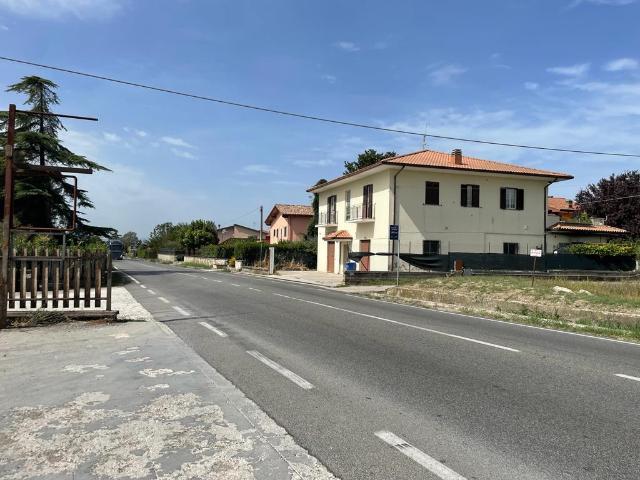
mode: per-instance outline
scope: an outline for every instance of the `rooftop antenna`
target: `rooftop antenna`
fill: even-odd
[[[422,150],[426,150],[427,148],[427,137],[428,121],[425,121],[425,127],[424,134],[422,137]]]

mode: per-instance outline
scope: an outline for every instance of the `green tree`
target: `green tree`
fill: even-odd
[[[20,175],[16,177],[14,200],[14,220],[17,225],[40,227],[63,227],[71,224],[73,212],[73,185],[61,176],[53,175]],[[65,147],[59,138],[59,132],[65,128],[57,117],[40,115],[24,115],[18,114],[16,120],[16,138],[14,158],[17,168],[31,164],[89,168],[98,171],[107,169],[81,155],[75,154]],[[6,91],[25,95],[24,103],[31,112],[51,112],[51,107],[59,104],[60,100],[56,92],[57,86],[54,82],[37,76],[26,76],[19,82],[9,86]],[[79,239],[94,235],[112,236],[116,233],[115,229],[91,226],[80,212],[77,219],[79,228],[75,234]],[[79,209],[94,208],[85,190],[78,190],[78,205]],[[6,113],[0,120],[0,142],[4,144],[6,140]]]
[[[640,238],[640,170],[623,172],[618,175],[613,174],[607,178],[603,178],[596,183],[588,186],[577,194],[576,201],[582,210],[592,217],[605,218],[608,225],[626,229],[636,238]]]
[[[137,235],[134,231],[129,231],[122,235],[120,239],[122,241],[124,250],[125,252],[129,252],[132,248],[136,248],[139,244],[139,240]]]
[[[188,253],[193,253],[202,246],[219,243],[218,242],[217,230],[214,222],[205,220],[194,220],[180,232],[180,242],[187,252]]]
[[[317,238],[317,230],[316,226],[319,220],[319,195],[316,193],[313,194],[312,206],[314,214],[312,221],[309,223],[305,237],[307,239],[313,239]],[[314,186],[317,186],[328,182],[325,178],[318,180]]]
[[[396,152],[390,151],[384,153],[371,149],[366,149],[363,153],[359,154],[356,160],[351,162],[347,161],[344,162],[345,169],[344,174],[352,173],[360,169],[374,164],[384,159],[396,156]]]

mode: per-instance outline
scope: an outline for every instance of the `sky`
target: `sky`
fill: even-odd
[[[241,0],[0,0],[0,55],[249,104],[367,124],[451,136],[574,149],[640,153],[640,0],[493,0],[407,1],[370,0],[366,2],[278,0],[263,2]],[[0,61],[0,104],[20,103],[22,99],[3,90],[24,75],[40,75],[59,83],[60,112],[99,117],[100,122],[65,121],[64,145],[112,169],[79,179],[97,207],[85,213],[93,224],[136,232],[144,239],[157,223],[207,218],[223,226],[237,222],[257,229],[261,204],[267,213],[275,203],[310,203],[306,189],[321,178],[331,179],[343,173],[343,164],[368,148],[405,153],[422,149],[422,138],[319,123],[174,96]],[[611,174],[640,168],[640,159],[555,153],[428,139],[427,148],[444,152],[460,147],[465,155],[569,173],[576,179],[554,185],[551,194],[572,197],[580,188]]]

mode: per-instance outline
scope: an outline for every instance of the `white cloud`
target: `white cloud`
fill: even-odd
[[[197,157],[191,153],[187,151],[181,150],[175,148],[171,148],[170,151],[176,156],[186,159],[196,159]]]
[[[531,91],[534,91],[539,89],[539,84],[535,82],[525,82],[524,84],[524,88]]]
[[[187,148],[195,148],[194,146],[188,143],[184,140],[180,138],[176,137],[166,136],[164,136],[160,138],[163,142],[173,146]]]
[[[104,132],[103,135],[106,140],[110,142],[119,142],[122,140],[121,137],[116,134],[107,132]]]
[[[323,74],[321,77],[322,79],[326,81],[330,84],[335,84],[337,80],[336,76],[328,74]]]
[[[297,160],[293,161],[293,164],[300,167],[307,168],[321,167],[333,165],[336,163],[334,160],[328,159],[324,159],[310,160]]]
[[[582,63],[568,66],[564,66],[552,67],[547,69],[548,72],[563,76],[574,77],[578,77],[583,75],[587,73],[590,68],[590,63]]]
[[[640,63],[636,59],[628,58],[620,58],[611,61],[604,66],[604,70],[613,72],[629,70],[635,70],[640,67]]]
[[[360,51],[360,47],[354,43],[353,42],[345,41],[339,41],[333,45],[345,51],[351,52],[355,52]]]
[[[589,4],[605,6],[624,6],[636,3],[637,0],[574,0],[569,6],[569,8],[573,8],[578,6],[582,4]]]
[[[431,71],[429,74],[431,81],[434,85],[446,85],[452,82],[454,78],[459,76],[463,74],[467,71],[466,69],[457,65],[452,64],[448,64],[437,68]]]
[[[120,0],[0,0],[0,8],[7,10],[20,15],[39,18],[61,18],[67,16],[72,16],[82,20],[95,19],[102,19],[109,18],[121,11],[122,7]]]
[[[244,173],[253,174],[258,174],[277,173],[277,171],[272,167],[268,165],[262,164],[251,164],[243,167],[242,170]]]
[[[140,130],[134,130],[134,133],[139,137],[143,138],[148,136],[148,133],[144,131]]]

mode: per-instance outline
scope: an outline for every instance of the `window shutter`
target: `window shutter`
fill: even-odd
[[[517,200],[516,209],[519,210],[523,210],[524,208],[524,190],[522,189],[517,189]]]
[[[500,209],[506,209],[506,188],[502,187],[501,189],[500,187]]]
[[[472,188],[472,207],[479,207],[479,186],[477,185],[473,185]]]
[[[467,186],[465,185],[461,185],[461,206],[467,207]]]

